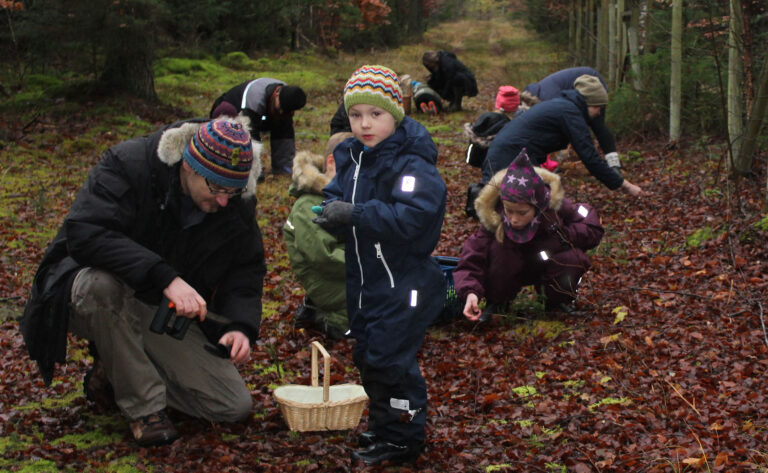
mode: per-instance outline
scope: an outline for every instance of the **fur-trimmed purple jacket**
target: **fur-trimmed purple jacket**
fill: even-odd
[[[506,170],[499,171],[483,189],[474,203],[482,227],[465,242],[459,262],[453,274],[457,294],[463,299],[473,292],[481,299],[485,297],[491,304],[512,300],[523,285],[538,284],[547,279],[552,279],[562,272],[569,271],[579,276],[589,269],[591,262],[585,252],[599,244],[604,232],[598,212],[587,204],[577,204],[566,198],[559,176],[544,169],[535,167],[536,171],[551,189],[550,204],[544,219],[549,224],[542,223],[533,239],[525,244],[514,243],[506,237],[502,223],[502,206],[498,189]],[[540,257],[540,251],[546,251],[550,259],[544,262]]]

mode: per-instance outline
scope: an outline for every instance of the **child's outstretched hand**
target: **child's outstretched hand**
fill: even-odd
[[[475,293],[470,293],[467,297],[465,305],[463,312],[466,318],[472,321],[477,321],[480,317],[482,313],[478,305],[479,301],[478,297]]]
[[[353,211],[355,206],[351,203],[335,200],[324,206],[318,216],[313,219],[314,223],[318,224],[326,230],[330,230],[340,226],[348,225],[351,221]],[[314,207],[313,212],[317,213]]]

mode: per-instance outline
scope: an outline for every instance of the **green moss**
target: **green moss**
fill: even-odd
[[[492,472],[501,471],[505,469],[512,468],[512,464],[501,464],[497,465],[489,465],[485,467],[485,472],[488,473]]]
[[[545,465],[546,469],[549,470],[557,471],[561,473],[567,473],[567,470],[568,471],[566,466],[558,463],[548,462]]]
[[[438,124],[432,125],[428,124],[424,126],[430,134],[433,134],[443,132],[451,132],[456,130],[452,126],[445,124]]]
[[[686,245],[691,248],[697,248],[704,242],[715,238],[720,234],[714,230],[716,229],[709,227],[705,227],[696,231],[691,235],[686,238]]]
[[[35,441],[34,437],[26,435],[20,435],[16,432],[12,432],[9,436],[4,437],[0,437],[0,455],[25,448]]]
[[[598,408],[605,405],[626,405],[631,404],[631,400],[627,398],[612,398],[608,397],[610,398],[605,398],[598,402],[590,405],[588,407],[591,412]]]
[[[245,53],[238,51],[234,52],[231,52],[225,55],[221,60],[221,64],[227,67],[234,69],[240,70],[253,69],[255,66],[255,64]]]
[[[31,402],[18,406],[14,407],[15,410],[24,412],[33,410],[42,409],[50,410],[71,405],[73,400],[83,396],[81,390],[67,392],[62,398],[44,398],[38,402]]]
[[[563,386],[569,389],[570,389],[574,390],[579,389],[585,385],[585,381],[580,379],[578,380],[567,380],[563,382]]]
[[[55,462],[49,460],[39,459],[34,460],[26,460],[19,463],[14,462],[14,464],[8,466],[13,466],[13,470],[6,469],[0,470],[0,473],[4,473],[12,471],[19,473],[57,473],[60,471]]]
[[[89,431],[77,434],[69,434],[59,438],[51,442],[51,445],[58,446],[65,444],[70,444],[81,450],[96,447],[102,447],[107,445],[121,442],[123,438],[123,435],[119,433],[106,434],[98,430],[91,430]]]
[[[512,390],[517,396],[522,398],[535,396],[538,395],[537,391],[535,387],[526,385],[527,386],[519,386],[512,389]]]
[[[761,219],[753,224],[753,227],[761,231],[768,231],[768,214]]]
[[[134,455],[127,455],[129,456],[122,457],[108,463],[102,467],[86,469],[85,473],[151,473],[155,471],[154,467],[146,464],[138,457]],[[141,468],[137,467],[137,463],[141,465]]]
[[[548,339],[553,339],[557,337],[568,328],[566,324],[560,321],[552,320],[534,320],[529,323],[517,325],[512,331],[520,338],[537,337],[542,337]]]

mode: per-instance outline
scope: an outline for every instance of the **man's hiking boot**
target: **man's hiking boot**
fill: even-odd
[[[104,369],[103,364],[99,358],[94,358],[94,364],[85,376],[84,381],[84,391],[86,399],[94,404],[99,409],[106,411],[117,411],[118,409],[115,399],[113,387],[107,378]]]
[[[179,437],[179,434],[167,416],[163,409],[152,414],[130,421],[130,427],[135,440],[142,447],[165,445],[171,443]]]

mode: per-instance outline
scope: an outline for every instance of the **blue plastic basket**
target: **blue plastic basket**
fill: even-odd
[[[435,322],[436,324],[447,323],[462,315],[463,307],[462,303],[455,290],[453,275],[453,271],[458,263],[459,257],[441,256],[435,256],[433,257],[440,266],[446,282],[446,295],[444,305],[442,310]]]

